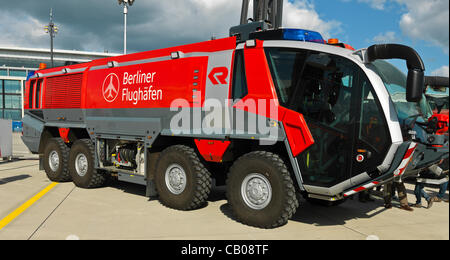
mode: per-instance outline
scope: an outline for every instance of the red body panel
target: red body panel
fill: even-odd
[[[208,73],[208,54],[222,51],[235,49],[237,40],[233,37],[187,45],[108,58],[96,60],[88,63],[72,65],[65,67],[70,71],[64,76],[75,76],[82,73],[83,81],[79,108],[85,109],[100,108],[144,108],[169,107],[173,100],[182,98],[193,102],[192,90],[195,89],[204,96],[204,91]],[[114,83],[119,83],[117,98],[108,100],[103,98],[105,80],[113,72],[119,79]],[[119,63],[134,62],[139,64],[113,68],[95,69],[96,66],[104,66],[113,61]],[[194,56],[176,60],[166,59],[174,52],[179,52],[186,55]],[[37,71],[41,74],[47,74],[61,71],[63,67]],[[73,95],[67,94],[66,99],[66,104],[76,104],[79,100],[73,100]],[[137,102],[133,98],[139,96],[143,98],[148,102]],[[85,72],[69,73],[75,69],[86,68]],[[218,77],[219,83],[225,81],[224,77]],[[167,58],[159,62],[150,59]],[[50,107],[43,108],[75,108],[73,107]],[[226,69],[231,72],[231,63]],[[45,95],[43,103],[49,103],[44,100],[49,95]],[[151,76],[143,78],[143,74]],[[49,76],[47,81],[55,76]],[[138,72],[140,76],[134,77]],[[147,93],[144,92],[147,87]]]
[[[199,152],[206,161],[215,162],[221,162],[224,154],[229,146],[231,142],[229,141],[207,140],[205,140],[195,139],[195,143],[197,147]]]
[[[181,98],[188,100],[192,105],[193,99],[193,88],[205,93],[205,78],[208,58],[204,57],[193,57],[184,59],[163,61],[102,70],[90,71],[85,91],[89,93],[86,98],[83,108],[89,109],[98,108],[168,108],[174,100]],[[114,100],[104,98],[104,92],[112,76],[117,76],[117,81],[113,79],[113,84],[118,92],[112,95],[118,94]],[[150,75],[147,79],[143,79],[145,75]],[[198,70],[200,73],[193,73]],[[197,74],[198,78],[194,79]],[[197,86],[193,85],[197,82]]]
[[[283,122],[286,134],[294,157],[301,153],[315,142],[305,120],[300,113],[290,110],[280,106],[265,54],[262,41],[256,41],[256,47],[246,48],[244,52],[245,56],[246,72],[248,88],[248,94],[241,102],[236,103],[235,108],[240,109],[266,117],[275,120]],[[245,106],[249,100],[261,101],[265,103],[265,111],[261,109],[257,111],[252,110],[252,106]],[[260,108],[262,106],[255,106]]]
[[[290,146],[293,156],[295,157],[304,151],[309,147],[314,144],[314,140],[310,131],[302,115],[296,112],[289,110],[287,110],[283,119],[283,122],[285,130]]]
[[[223,39],[115,57],[96,60],[91,62],[64,67],[48,69],[38,71],[40,78],[29,81],[34,83],[44,80],[42,91],[43,95],[41,108],[50,109],[78,108],[83,109],[158,108],[168,108],[173,106],[172,102],[178,99],[187,100],[190,107],[199,107],[203,106],[205,99],[211,97],[226,100],[231,90],[230,86],[232,80],[234,51],[236,47],[236,37],[232,37]],[[278,121],[282,121],[293,155],[296,156],[314,143],[312,136],[302,115],[280,106],[263,47],[263,41],[256,40],[256,47],[245,47],[244,52],[248,94],[240,101],[235,104],[234,108]],[[205,140],[196,140],[197,147],[206,160],[219,162],[230,143]],[[28,105],[29,95],[25,95],[24,107],[32,109]],[[35,95],[36,89],[31,93],[27,82],[27,93]],[[247,102],[257,102],[257,105],[249,106]],[[221,88],[228,87],[225,96]],[[175,51],[180,58],[171,57]],[[60,135],[67,138],[65,131]]]

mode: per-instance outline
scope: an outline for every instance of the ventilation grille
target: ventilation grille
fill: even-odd
[[[78,74],[74,74],[61,76],[52,77],[47,79],[46,87],[45,92],[45,108],[81,108],[81,91],[82,79],[83,73]]]

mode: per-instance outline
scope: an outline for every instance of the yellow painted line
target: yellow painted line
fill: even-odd
[[[2,229],[21,214],[25,211],[31,206],[48,192],[55,187],[58,183],[54,182],[53,182],[33,197],[19,207],[7,216],[1,220],[0,221],[0,230]]]

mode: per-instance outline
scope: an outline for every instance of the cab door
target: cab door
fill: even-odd
[[[358,85],[358,70],[357,66],[345,58],[330,54],[310,51],[307,56],[300,79],[299,88],[294,96],[299,96],[291,104],[291,108],[303,114],[315,141],[311,147],[297,157],[304,184],[308,186],[316,186],[324,188],[330,188],[342,182],[348,182],[352,175],[353,157],[355,147],[358,116],[357,107]]]
[[[302,114],[314,139],[314,144],[296,157],[305,187],[314,187],[314,192],[329,195],[335,195],[343,190],[371,178],[369,176],[377,171],[377,167],[383,162],[391,143],[382,111],[375,93],[363,70],[356,64],[347,58],[332,54],[309,50],[282,48],[266,48],[266,54],[280,104]]]
[[[355,135],[356,139],[355,143],[355,147],[353,155],[353,162],[352,177],[354,177],[365,173],[373,178],[379,175],[378,167],[383,163],[392,142],[388,129],[387,123],[378,98],[372,86],[364,73],[361,71],[360,73],[357,93],[358,97],[356,101],[356,112],[359,116],[357,122],[357,131]],[[354,185],[360,184],[354,180]]]
[[[340,184],[346,186],[356,185],[378,175],[378,168],[382,163],[388,152],[391,142],[385,118],[377,97],[367,77],[361,68],[348,59],[334,55],[316,52],[310,52],[307,57],[301,78],[300,87],[300,101],[292,102],[295,109],[304,115],[316,143],[311,148],[297,157],[305,185],[329,188]]]

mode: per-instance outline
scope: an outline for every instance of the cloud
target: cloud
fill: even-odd
[[[12,45],[22,47],[48,47],[48,36],[43,31],[43,26],[48,23],[48,17],[50,6],[54,11],[54,21],[61,29],[55,39],[55,48],[76,50],[121,52],[123,44],[123,18],[122,7],[118,5],[117,1],[105,0],[90,1],[86,0],[73,1],[69,0],[50,0],[44,1],[22,0],[2,2],[2,11],[0,11],[0,34],[9,36],[0,40],[0,45]],[[229,28],[239,24],[242,0],[172,0],[168,1],[152,0],[138,1],[130,8],[128,13],[127,40],[128,50],[133,52],[149,50],[209,40],[213,35],[217,38],[227,37],[229,33]],[[327,37],[340,30],[340,23],[336,21],[327,21],[318,14],[313,4],[307,0],[298,0],[294,2],[285,1],[284,25],[291,27],[301,27],[306,29],[317,30]],[[10,25],[16,29],[6,28],[5,24]]]
[[[342,31],[341,26],[341,22],[333,20],[331,21],[324,21],[316,11],[314,6],[311,2],[307,1],[297,1],[293,3],[285,1],[283,12],[283,23],[284,27],[293,27],[307,29],[315,31],[321,32],[324,37],[329,38],[333,35]]]
[[[372,39],[371,42],[380,43],[393,43],[401,41],[400,37],[399,39],[395,32],[391,31],[387,31],[389,32],[381,33],[379,34]]]
[[[399,5],[397,10],[401,10],[402,14],[399,21],[399,26],[403,34],[414,40],[422,40],[433,44],[442,48],[446,54],[448,53],[449,45],[449,0],[429,0],[425,1],[421,0],[356,0],[359,2],[365,3],[378,10],[386,10],[387,3]],[[351,0],[340,0],[348,3]]]
[[[385,9],[385,5],[387,1],[388,0],[358,0],[358,2],[366,3],[370,5],[373,8],[379,10],[383,10]]]
[[[400,27],[403,33],[413,39],[425,40],[443,48],[448,54],[449,42],[449,0],[430,0],[426,1],[418,0],[395,0],[398,2],[406,6],[408,11],[402,15],[400,22]]]
[[[35,18],[23,13],[19,12],[13,15],[1,9],[0,14],[0,22],[3,26],[0,26],[0,46],[21,46],[22,43],[26,42],[30,45],[38,45],[42,42],[49,42],[49,37],[44,31],[44,26],[42,22]]]
[[[438,76],[449,77],[449,66],[442,66],[442,67],[436,70],[431,73],[432,76]]]

